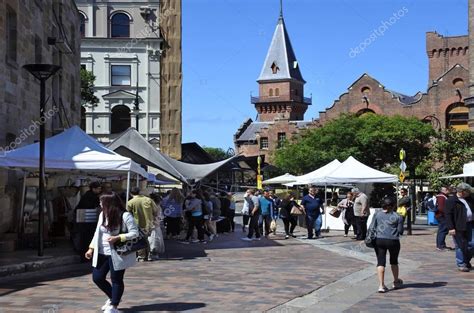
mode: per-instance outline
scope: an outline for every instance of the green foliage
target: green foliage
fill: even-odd
[[[439,134],[437,140],[433,142],[430,152],[427,158],[422,162],[417,171],[428,173],[428,177],[432,189],[438,189],[442,186],[457,182],[456,180],[440,179],[440,177],[462,173],[463,167],[464,164],[470,162],[474,159],[474,132],[466,131],[458,131],[451,129],[447,129]]]
[[[82,104],[86,104],[95,105],[99,103],[99,99],[94,95],[94,83],[96,78],[93,74],[93,73],[88,71],[85,69],[81,68],[80,74],[81,80],[81,100]]]
[[[409,170],[413,170],[428,154],[427,144],[435,133],[431,126],[420,121],[413,117],[406,117],[396,116],[392,117],[372,114],[366,114],[359,116],[352,114],[343,114],[338,118],[330,121],[322,127],[308,131],[298,138],[277,150],[274,156],[274,164],[285,171],[299,174],[303,174],[313,170],[335,159],[343,161],[351,155],[366,165],[379,169],[392,168],[393,172],[399,173],[399,152],[401,148],[405,149],[407,157],[405,161]]]
[[[220,148],[210,147],[205,147],[204,145],[203,149],[217,162],[218,161],[224,160],[233,156],[229,148],[226,152],[224,149]]]

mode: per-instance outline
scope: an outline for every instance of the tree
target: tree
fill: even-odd
[[[224,160],[233,156],[232,149],[228,149],[226,152],[224,149],[220,148],[210,147],[205,147],[204,145],[203,149],[217,162],[218,161]]]
[[[420,121],[413,117],[406,117],[396,116],[392,117],[372,114],[366,114],[359,116],[352,114],[343,114],[338,118],[330,121],[320,128],[310,130],[283,147],[277,150],[274,156],[274,164],[285,171],[297,174],[303,174],[313,170],[335,159],[343,161],[351,155],[365,164],[381,170],[388,170],[393,173],[399,173],[399,152],[401,148],[405,149],[407,156],[406,162],[409,170],[413,170],[428,154],[428,144],[435,133],[431,126]]]
[[[474,156],[474,132],[466,131],[458,131],[451,129],[446,129],[438,135],[437,140],[433,142],[429,155],[420,166],[417,171],[427,173],[427,178],[429,179],[431,187],[436,190],[442,186],[447,184],[451,181],[447,179],[440,179],[440,177],[461,173],[463,169],[463,165],[473,160]]]
[[[99,99],[95,96],[94,91],[94,83],[96,78],[93,74],[93,73],[83,68],[82,67],[80,72],[81,82],[81,102],[82,104],[86,104],[95,105],[99,103]]]

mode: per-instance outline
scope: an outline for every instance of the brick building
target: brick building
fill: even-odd
[[[258,81],[260,97],[251,99],[258,113],[258,120],[254,122],[250,119],[245,121],[234,136],[236,150],[246,156],[264,155],[267,162],[271,163],[271,155],[284,141],[307,129],[318,127],[344,113],[364,114],[369,112],[377,114],[390,115],[414,116],[421,120],[432,124],[434,128],[439,129],[450,127],[457,129],[474,130],[474,109],[471,107],[471,115],[469,119],[469,109],[463,100],[469,96],[469,43],[468,36],[446,37],[430,31],[426,35],[426,50],[429,61],[428,86],[426,92],[419,92],[411,96],[391,90],[374,78],[367,74],[360,76],[331,106],[319,113],[319,118],[304,122],[304,113],[311,100],[303,97],[304,84],[281,16],[261,74]],[[278,73],[285,73],[285,71],[279,71],[282,55],[288,56],[283,63],[296,66],[289,76],[277,77]],[[284,43],[279,46],[279,35]],[[286,54],[285,47],[291,51]],[[274,94],[279,89],[279,95]]]
[[[80,123],[80,36],[79,32],[80,20],[78,10],[73,0],[32,0],[26,1],[0,0],[0,115],[2,120],[0,124],[0,158],[7,149],[13,149],[33,143],[39,139],[39,104],[40,82],[21,67],[26,64],[41,63],[60,65],[62,70],[46,82],[46,114],[45,128],[48,137],[69,127]],[[21,200],[18,172],[0,170],[0,234],[9,231],[15,231]]]

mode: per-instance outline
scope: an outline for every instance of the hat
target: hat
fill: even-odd
[[[458,192],[465,191],[472,192],[472,187],[468,184],[463,182],[463,183],[458,184],[456,187],[456,191]]]
[[[360,192],[359,188],[353,188],[352,187],[351,192],[356,193],[360,193]]]

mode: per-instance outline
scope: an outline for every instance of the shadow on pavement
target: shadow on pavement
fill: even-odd
[[[447,286],[449,284],[446,282],[434,282],[432,283],[417,283],[405,284],[399,289],[417,288],[435,288]]]
[[[188,303],[179,302],[175,303],[162,303],[146,305],[135,306],[125,309],[121,309],[121,312],[131,313],[134,312],[154,312],[165,311],[170,312],[193,310],[205,307],[205,303]]]

